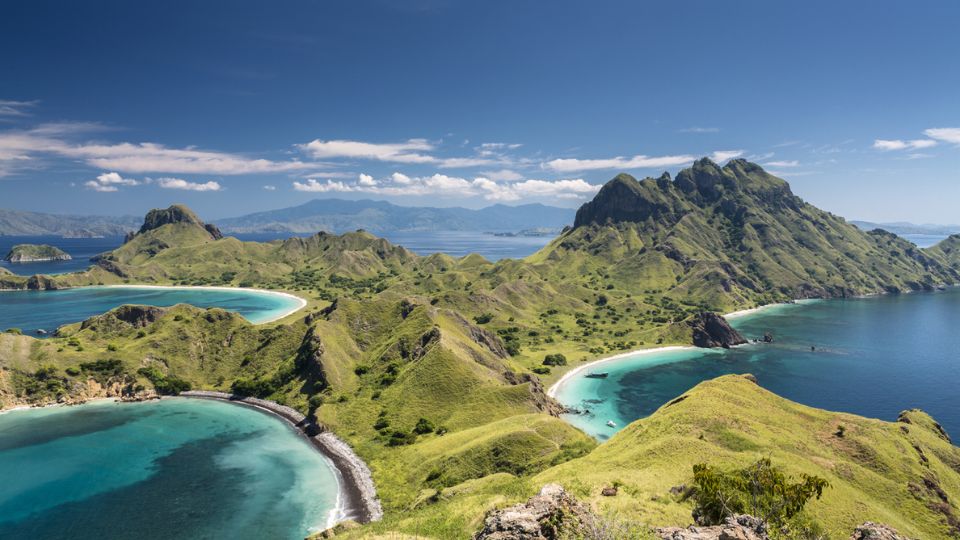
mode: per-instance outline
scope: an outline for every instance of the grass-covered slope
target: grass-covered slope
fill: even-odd
[[[786,182],[765,172],[759,165],[736,159],[721,167],[704,158],[672,179],[668,175],[639,181],[621,174],[604,186],[595,198],[579,209],[574,227],[530,259],[534,262],[565,269],[587,269],[606,266],[619,284],[632,289],[654,289],[678,301],[693,299],[720,310],[743,305],[806,297],[827,297],[926,289],[960,281],[960,273],[934,250],[925,251],[894,235],[881,231],[864,232],[837,216],[811,206],[792,193]]]
[[[811,408],[792,402],[768,392],[746,377],[731,375],[702,383],[664,406],[648,418],[636,421],[585,457],[554,467],[535,477],[535,483],[560,482],[594,504],[603,512],[621,514],[651,525],[691,523],[691,505],[670,492],[672,487],[690,483],[693,464],[705,463],[722,468],[744,467],[765,456],[795,476],[804,473],[825,477],[831,484],[819,501],[810,502],[806,511],[834,537],[845,539],[854,526],[868,520],[887,524],[914,538],[945,538],[960,533],[960,448],[953,446],[938,425],[922,411],[906,411],[898,422],[888,422]],[[617,481],[623,485],[617,498],[600,497],[600,489]]]

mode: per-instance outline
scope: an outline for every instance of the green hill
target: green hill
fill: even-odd
[[[924,251],[884,231],[867,233],[798,199],[783,181],[740,159],[721,167],[703,159],[676,177],[639,180],[620,174],[577,213],[575,225],[530,259],[490,262],[480,257],[419,256],[367,233],[325,234],[257,244],[226,237],[183,206],[153,211],[122,247],[101,256],[91,271],[55,277],[0,276],[2,286],[46,288],[97,283],[138,283],[239,285],[291,291],[309,300],[307,309],[278,322],[257,327],[228,312],[179,306],[163,310],[127,306],[62,329],[59,336],[44,340],[0,334],[0,394],[7,405],[186,387],[227,391],[274,400],[311,414],[350,443],[370,465],[387,513],[385,521],[349,534],[418,534],[432,538],[468,537],[489,508],[526,499],[547,481],[558,481],[603,509],[654,525],[688,524],[690,505],[670,496],[669,487],[689,482],[695,460],[733,467],[769,454],[791,472],[811,472],[828,478],[834,487],[810,511],[826,529],[838,533],[867,518],[885,521],[908,533],[930,537],[949,532],[960,493],[960,460],[951,444],[939,439],[930,417],[912,412],[898,425],[817,410],[787,402],[736,376],[705,383],[601,446],[557,417],[561,407],[546,395],[543,387],[580,362],[617,352],[666,344],[691,344],[706,321],[723,322],[703,312],[721,312],[778,300],[934,288],[959,281],[960,236]],[[598,488],[618,480],[625,486],[623,497],[599,499]],[[831,436],[843,423],[845,437]]]
[[[693,300],[719,311],[738,307],[799,298],[847,296],[874,293],[930,289],[960,281],[960,272],[936,250],[923,250],[894,235],[880,230],[864,232],[839,217],[816,208],[794,195],[786,182],[765,172],[760,166],[736,159],[721,167],[704,158],[672,179],[667,175],[638,181],[627,175],[619,175],[604,186],[595,198],[580,209],[573,227],[530,260],[559,268],[593,269],[597,267],[608,268],[616,283],[633,290],[653,288],[678,301]]]
[[[25,262],[66,260],[71,260],[72,258],[69,254],[56,247],[48,245],[24,244],[19,244],[14,246],[3,260],[16,263]]]

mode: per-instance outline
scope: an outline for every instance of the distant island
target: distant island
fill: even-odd
[[[255,213],[238,217],[218,220],[218,225],[224,233],[313,233],[322,231],[340,234],[361,229],[376,234],[395,232],[469,231],[510,232],[539,229],[559,230],[573,220],[575,210],[538,204],[512,206],[497,204],[480,209],[400,206],[384,201],[366,200],[316,199],[298,206]]]
[[[96,216],[62,215],[4,209],[0,209],[0,236],[57,236],[65,238],[87,238],[123,236],[128,232],[138,228],[142,219],[129,216]]]
[[[72,260],[72,257],[64,251],[56,247],[48,245],[20,244],[13,247],[3,260],[14,263],[40,262],[47,261],[61,261]]]

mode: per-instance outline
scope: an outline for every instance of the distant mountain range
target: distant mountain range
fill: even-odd
[[[557,230],[572,223],[576,210],[536,204],[513,206],[499,204],[476,210],[464,208],[408,207],[395,205],[385,201],[363,200],[317,199],[298,206],[256,213],[217,221],[218,227],[226,233],[276,232],[311,233],[322,231],[340,233],[362,229],[375,234],[399,231],[487,231],[496,232],[551,229]]]
[[[63,215],[0,209],[0,236],[32,236],[93,237],[123,236],[128,232],[138,229],[142,222],[142,218],[131,216],[97,216]]]
[[[948,235],[960,233],[960,225],[917,224],[906,222],[880,223],[854,220],[850,222],[862,230],[867,231],[877,229],[881,229],[899,235],[913,235],[917,234],[940,235]]]

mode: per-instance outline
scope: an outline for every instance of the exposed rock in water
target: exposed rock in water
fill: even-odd
[[[527,501],[504,509],[489,512],[485,518],[483,528],[473,536],[474,540],[551,540],[568,536],[579,537],[578,532],[583,531],[587,525],[595,519],[590,510],[557,484],[548,484],[543,487],[538,494]]]
[[[688,321],[693,330],[693,343],[698,347],[708,348],[719,347],[727,348],[746,343],[745,339],[734,329],[730,325],[724,317],[712,312],[702,312]]]
[[[726,518],[722,525],[708,526],[691,526],[686,528],[674,527],[663,527],[655,529],[657,537],[663,540],[769,540],[765,525],[757,518],[747,515],[739,515]]]
[[[870,522],[866,522],[856,528],[850,538],[850,540],[911,540],[910,538],[900,534],[894,529],[886,525]]]
[[[14,246],[3,260],[14,263],[40,262],[49,261],[61,261],[72,260],[72,257],[67,253],[56,247],[48,245],[24,244],[20,244]]]

